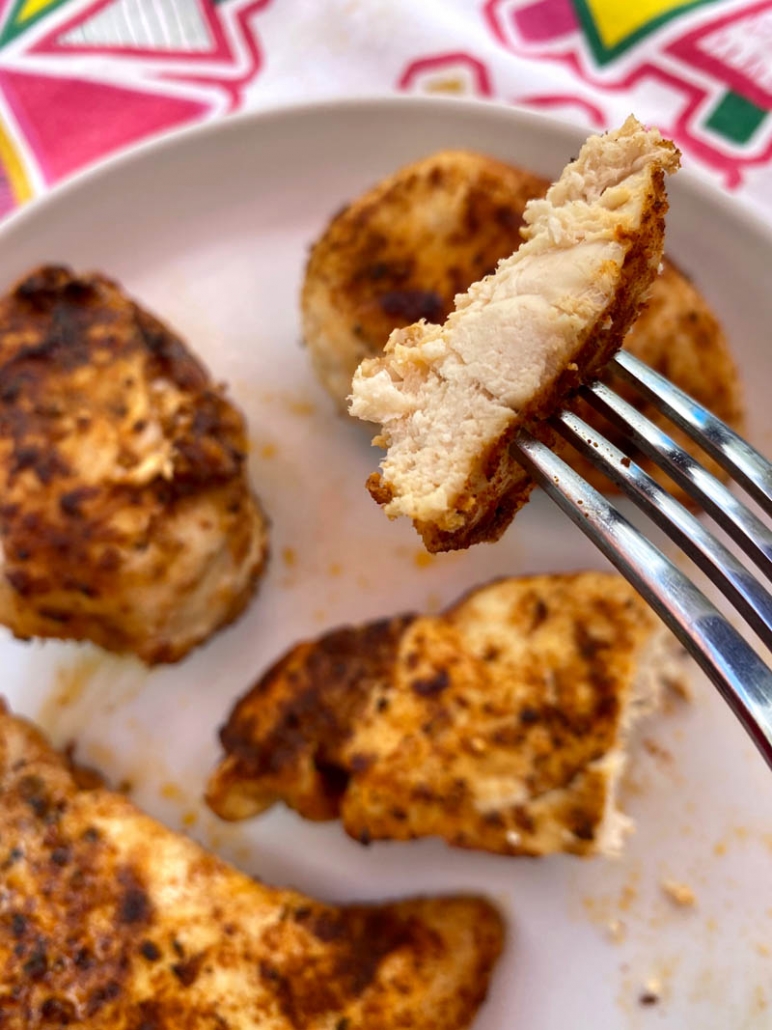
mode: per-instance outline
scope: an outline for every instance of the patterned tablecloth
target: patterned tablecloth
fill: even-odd
[[[631,110],[675,139],[689,164],[772,214],[772,0],[362,0],[0,0],[0,215],[82,167],[150,135],[191,122],[287,100],[396,91],[472,95],[548,111],[592,129],[621,121]]]

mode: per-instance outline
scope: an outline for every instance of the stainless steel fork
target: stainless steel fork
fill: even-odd
[[[559,506],[601,550],[660,615],[720,691],[772,767],[772,671],[740,633],[693,582],[605,498],[550,449],[526,431],[520,431],[511,452]],[[768,647],[772,649],[772,596],[744,562],[737,558],[710,530],[623,452],[577,415],[564,410],[549,420],[554,429],[619,486],[704,571]],[[583,388],[579,394],[625,435],[626,439],[651,458],[716,521],[768,579],[772,579],[772,533],[763,520],[671,438],[606,385],[600,381]],[[772,466],[757,450],[677,387],[624,350],[610,363],[608,371],[625,379],[687,433],[743,487],[765,514],[772,515]]]

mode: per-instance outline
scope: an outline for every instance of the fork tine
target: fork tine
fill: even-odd
[[[772,672],[701,591],[613,506],[546,446],[521,429],[512,446],[513,455],[561,508],[612,562],[641,594],[680,640],[720,691],[767,761],[772,767]]]
[[[620,374],[650,399],[686,432],[747,490],[767,514],[772,514],[772,466],[769,461],[728,426],[663,376],[652,369],[629,352],[619,351],[609,367]]]
[[[693,515],[652,478],[622,452],[573,412],[563,411],[552,418],[552,423],[560,434],[627,493],[652,520],[669,534],[684,551],[723,591],[767,646],[772,648],[772,597],[756,579],[720,541]]]
[[[762,570],[768,578],[772,578],[772,534],[765,524],[722,483],[708,472],[702,465],[663,431],[602,382],[595,382],[580,391],[581,395],[650,457],[675,481],[697,500],[714,519]]]

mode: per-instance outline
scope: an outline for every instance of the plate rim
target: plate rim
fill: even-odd
[[[155,134],[103,158],[60,180],[43,193],[18,207],[0,221],[0,244],[14,231],[23,230],[25,223],[44,216],[47,209],[101,180],[108,179],[117,171],[153,159],[155,155],[173,150],[190,139],[209,137],[213,139],[223,133],[243,131],[244,127],[278,120],[362,110],[389,111],[401,108],[427,111],[442,107],[466,116],[472,111],[537,130],[542,127],[554,133],[575,139],[584,133],[584,129],[556,116],[498,100],[463,97],[429,96],[398,94],[364,94],[354,97],[332,97],[309,100],[275,101],[260,107],[211,118]],[[772,217],[768,218],[760,206],[745,198],[728,194],[699,171],[681,168],[676,189],[694,195],[702,204],[719,209],[724,217],[741,224],[742,230],[752,235],[772,255]],[[602,130],[590,130],[588,136]]]

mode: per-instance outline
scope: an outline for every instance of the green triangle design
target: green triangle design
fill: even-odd
[[[769,113],[733,90],[725,93],[709,115],[705,122],[706,127],[726,139],[738,145],[742,145],[748,143],[762,123],[767,119]]]
[[[68,0],[59,0],[25,21],[20,21],[19,16],[26,0],[16,0],[16,1],[0,32],[0,48],[24,33],[27,29],[52,13]]]

